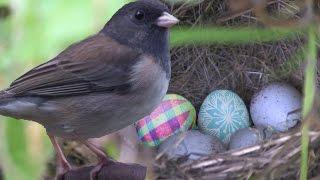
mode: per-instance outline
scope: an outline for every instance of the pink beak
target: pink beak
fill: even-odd
[[[179,22],[179,20],[177,18],[170,14],[166,12],[164,12],[157,20],[156,24],[161,27],[168,28],[172,27],[173,26]]]

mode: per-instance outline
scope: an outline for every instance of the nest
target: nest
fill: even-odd
[[[302,50],[305,44],[305,38],[299,35],[293,40],[283,40],[276,42],[241,45],[188,45],[172,49],[172,79],[169,92],[183,95],[192,102],[198,111],[206,96],[215,89],[228,89],[237,93],[249,105],[252,96],[263,87],[273,82],[286,82],[301,90],[303,83],[303,59],[296,57],[296,53]],[[291,130],[289,133],[281,134],[263,144],[235,151],[218,154],[190,163],[183,158],[176,161],[169,160],[163,156],[157,157],[156,170],[159,179],[247,179],[254,176],[274,179],[295,178],[299,177],[300,165],[300,149],[301,135],[299,130]],[[264,26],[252,12],[249,1],[241,1],[242,7],[234,7],[237,1],[211,0],[203,0],[191,5],[185,3],[172,6],[172,11],[185,25],[192,26],[212,25],[227,26]],[[319,176],[320,169],[319,165],[320,159],[319,143],[320,135],[319,124],[316,124],[310,133],[309,177]],[[279,13],[287,15],[298,21],[303,18],[302,10],[292,4],[293,1],[269,1],[266,9],[270,13]],[[315,109],[311,122],[318,121],[318,113]],[[230,6],[236,13],[231,13]],[[317,9],[320,3],[316,3]]]
[[[282,179],[287,178],[296,180],[299,174],[300,160],[300,143],[301,133],[296,132],[280,136],[263,144],[250,147],[238,150],[234,150],[219,154],[214,155],[193,162],[186,161],[187,157],[183,157],[176,161],[169,160],[165,157],[161,157],[158,159],[157,170],[159,174],[159,179],[243,179],[254,178],[277,179]],[[310,176],[313,177],[319,175],[319,160],[320,162],[319,151],[315,149],[319,145],[320,131],[314,131],[310,133],[312,151],[309,161]]]

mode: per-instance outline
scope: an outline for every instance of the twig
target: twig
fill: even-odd
[[[191,164],[187,164],[180,166],[187,171],[193,169],[199,169],[215,165],[221,163],[222,163],[233,157],[237,157],[260,151],[264,149],[266,149],[276,145],[283,144],[289,140],[296,137],[301,137],[301,132],[300,132],[293,134],[284,136],[278,139],[267,142],[265,144],[253,146],[251,147],[245,148],[241,150],[236,150],[225,153],[221,155],[212,157],[206,160],[201,160],[201,162],[196,162],[190,165]],[[314,131],[309,133],[312,142],[320,138],[320,132],[316,132]],[[268,156],[276,154],[283,147],[281,146],[270,150],[265,153]],[[284,157],[291,157],[300,151],[299,147],[286,156]],[[270,153],[269,155],[267,154]]]

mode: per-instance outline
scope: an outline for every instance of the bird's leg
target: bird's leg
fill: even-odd
[[[62,180],[64,175],[69,171],[71,170],[71,166],[66,159],[66,158],[63,153],[55,137],[51,135],[48,134],[49,137],[52,143],[56,153],[57,153],[57,178],[58,180]]]
[[[96,154],[99,160],[99,162],[95,167],[95,168],[91,170],[90,175],[90,180],[93,180],[97,178],[98,174],[103,167],[105,165],[110,162],[112,162],[112,160],[110,160],[105,152],[98,147],[93,144],[90,142],[86,140],[87,141],[80,140],[83,144],[87,146],[92,152]]]

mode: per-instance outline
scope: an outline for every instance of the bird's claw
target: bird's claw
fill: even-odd
[[[56,180],[64,180],[64,177],[67,172],[59,174],[56,176]]]
[[[57,173],[56,180],[64,180],[65,174],[66,174],[71,170],[63,170],[65,171],[60,171]]]
[[[108,160],[104,160],[102,161],[95,166],[90,172],[90,180],[97,180],[98,178],[98,176],[103,167],[108,163]]]
[[[65,174],[69,172],[71,170],[72,170],[71,166],[67,163],[62,162],[58,168],[57,173],[56,180],[64,180],[64,178]]]

